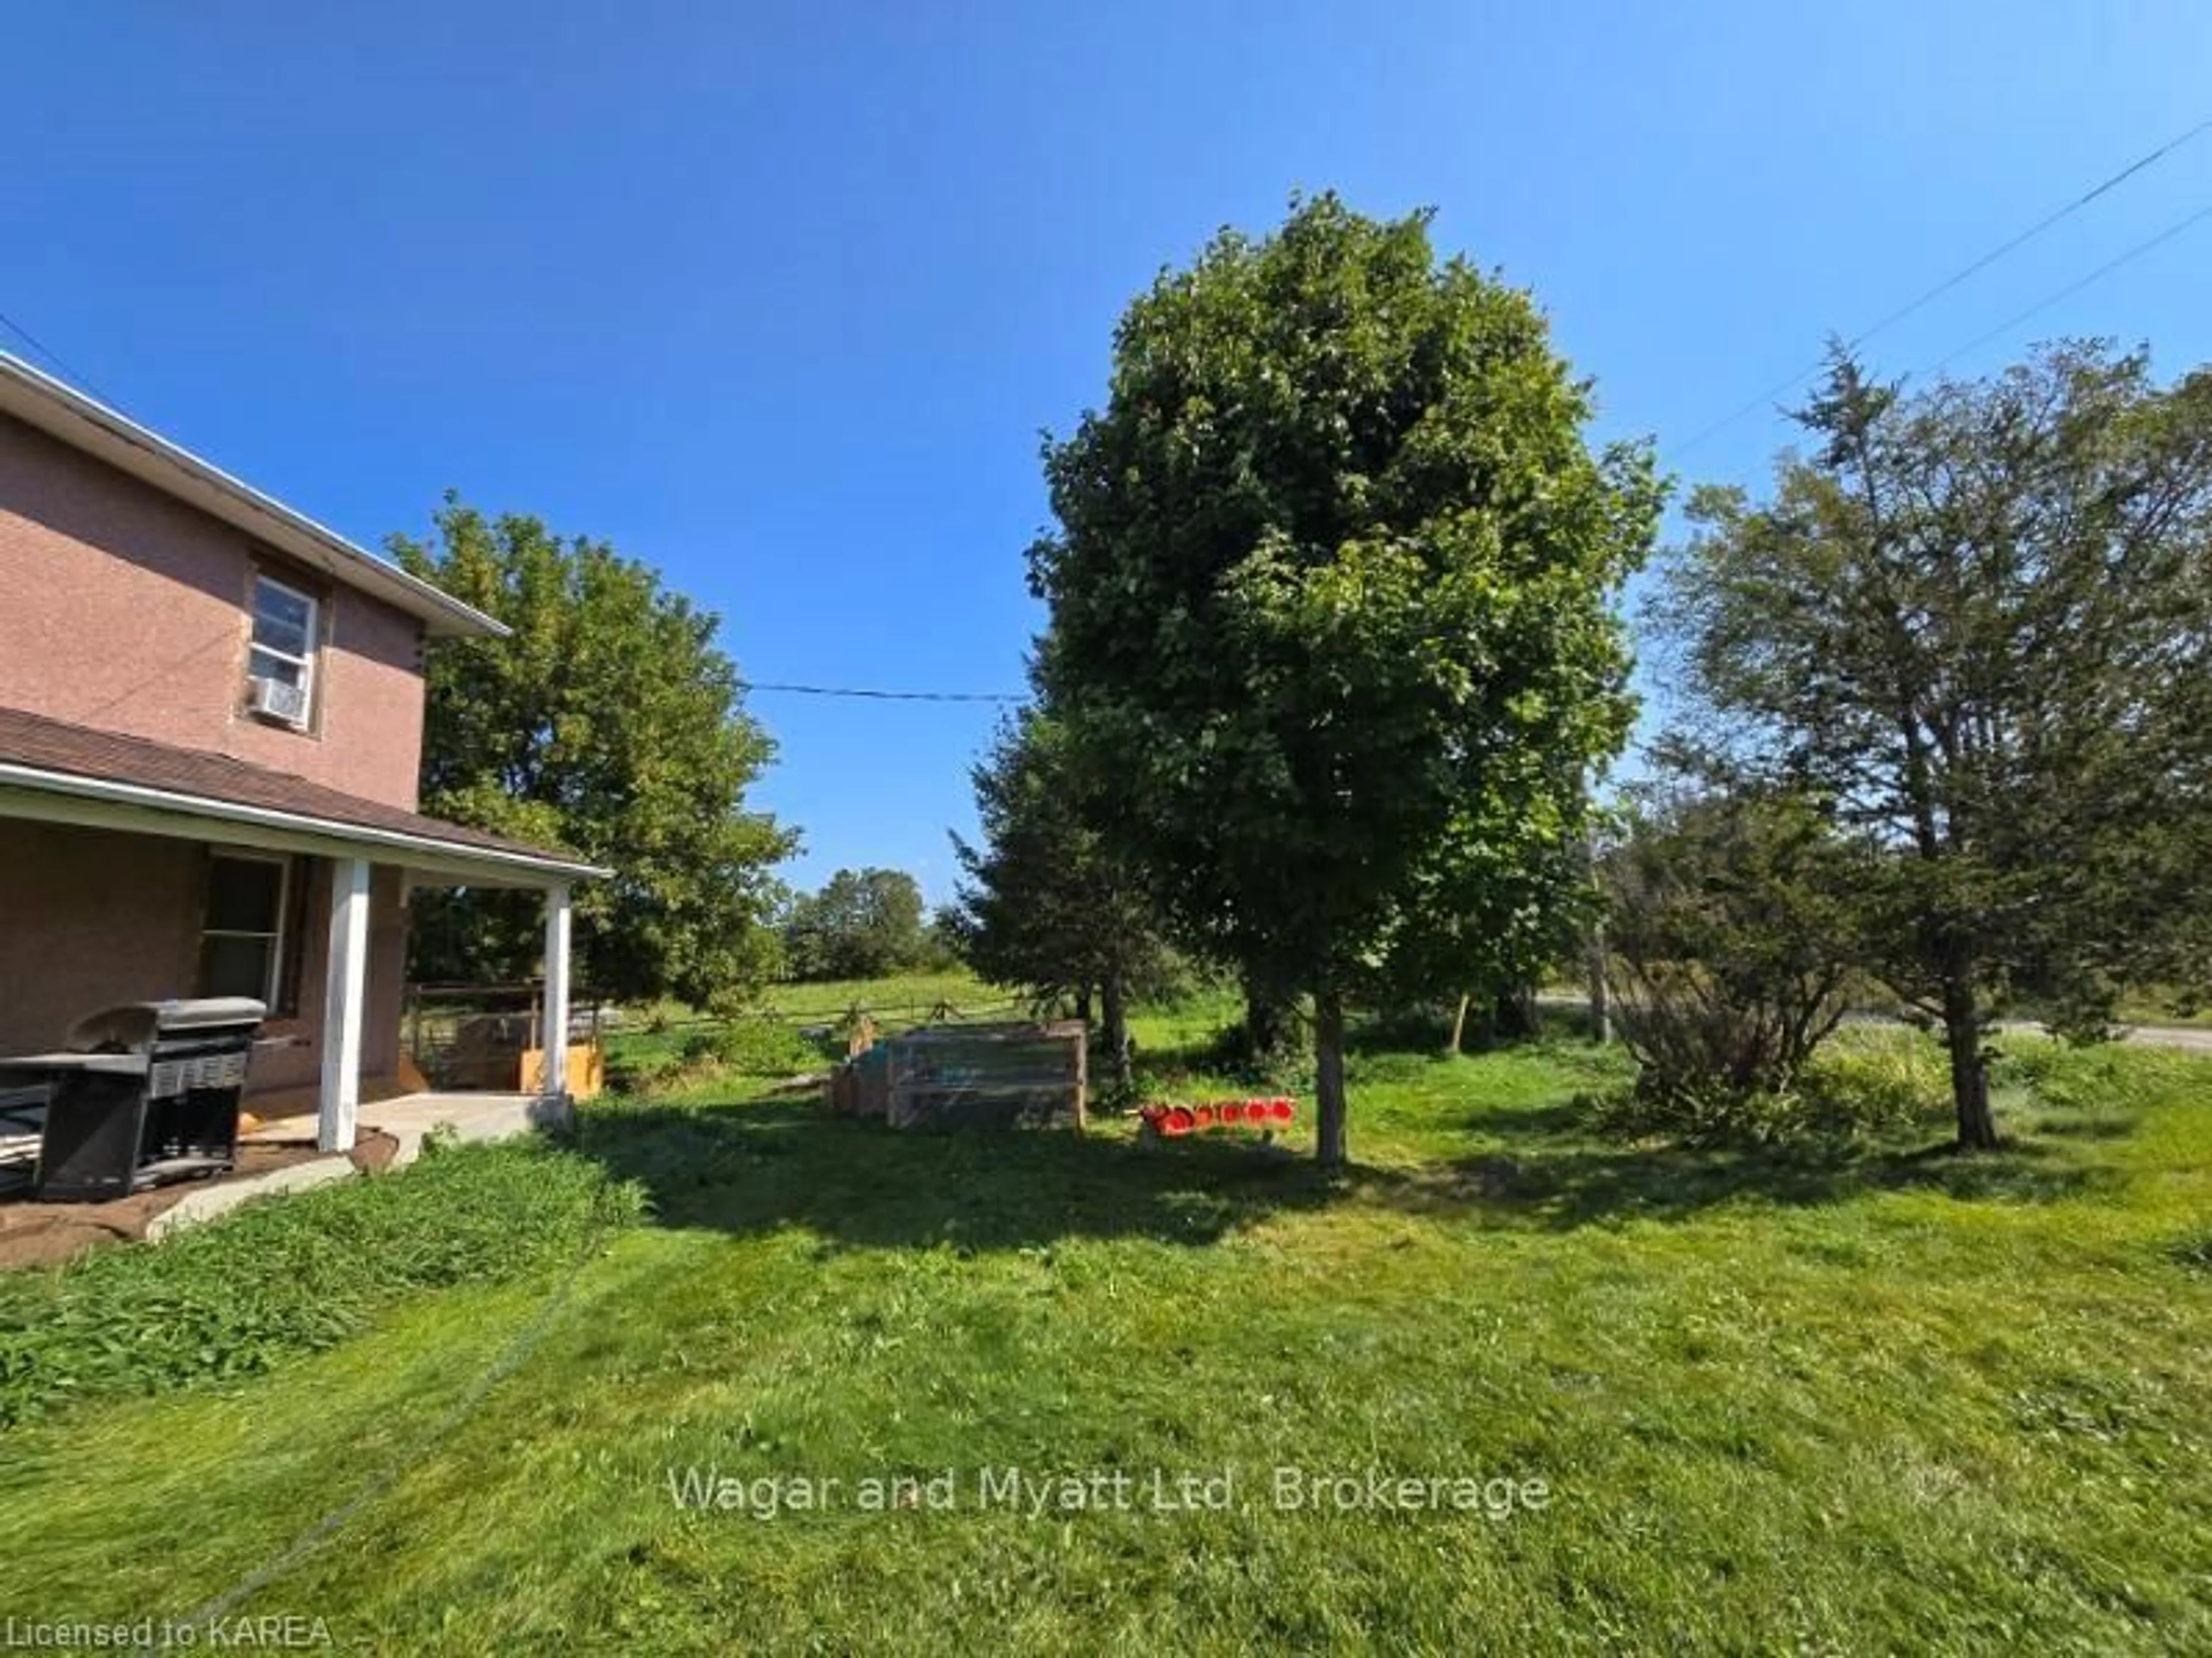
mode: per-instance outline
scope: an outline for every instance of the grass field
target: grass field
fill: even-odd
[[[940,1007],[951,1008],[964,1017],[1015,1015],[1016,1005],[1012,992],[985,985],[963,967],[938,972],[917,972],[872,980],[775,984],[766,988],[748,1016],[750,1021],[773,1023],[792,1028],[834,1025],[856,1006],[870,1011],[889,1029],[921,1022]],[[605,1043],[611,1066],[634,1067],[665,1061],[680,1054],[686,1041],[700,1032],[718,1030],[727,1023],[672,1003],[635,1011],[623,1023],[608,1033]]]
[[[1354,1179],[1330,1187],[1282,1150],[1224,1140],[1142,1147],[1118,1124],[1093,1137],[897,1137],[739,1084],[593,1108],[575,1151],[649,1192],[657,1216],[568,1271],[416,1295],[340,1345],[253,1380],[90,1406],[0,1437],[0,1604],[16,1618],[178,1616],[280,1560],[240,1611],[324,1619],[336,1642],[376,1652],[1213,1651],[2212,1651],[2212,1066],[2177,1054],[2020,1049],[1999,1102],[2016,1148],[1966,1162],[1903,1144],[1750,1155],[1628,1148],[1584,1137],[1573,1096],[1620,1073],[1618,1057],[1561,1041],[1455,1060],[1367,1048],[1352,1059]],[[734,1477],[738,1508],[683,1506],[687,1470]],[[1369,1471],[1426,1481],[1423,1511],[1377,1507]],[[1173,1068],[1189,1012],[1139,1027],[1153,1066]],[[1098,1481],[1008,1495],[986,1471]],[[343,1515],[317,1547],[284,1557],[333,1509]],[[911,1479],[872,1509],[868,1480]]]

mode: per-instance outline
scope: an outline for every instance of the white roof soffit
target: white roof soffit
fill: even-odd
[[[432,637],[498,637],[510,631],[502,623],[452,597],[116,411],[6,352],[0,350],[0,410],[228,524],[305,564],[422,621]]]
[[[582,860],[447,841],[397,829],[362,825],[147,786],[0,762],[0,817],[336,856],[364,857],[459,884],[544,887],[575,879],[608,878],[615,872]]]

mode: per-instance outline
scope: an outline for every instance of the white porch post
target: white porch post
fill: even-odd
[[[370,897],[370,863],[361,857],[332,859],[322,1044],[318,1145],[321,1151],[349,1151],[354,1145],[359,1102],[363,1004],[365,997]]]
[[[570,887],[563,882],[547,888],[545,899],[544,986],[541,1040],[544,1055],[541,1093],[549,1102],[563,1102],[568,1095],[567,1057],[570,991],[570,963],[572,908]]]

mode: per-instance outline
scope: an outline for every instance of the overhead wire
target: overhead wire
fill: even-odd
[[[1934,364],[1929,372],[1939,372],[1954,360],[1993,341],[2122,267],[2172,240],[2198,223],[2212,216],[2212,205],[2206,205],[2168,227],[1972,340],[1951,350]]]
[[[742,690],[786,693],[828,697],[878,700],[1018,705],[1030,700],[1025,696],[1005,693],[889,689],[827,686],[787,683],[738,680],[736,687]]]
[[[1920,310],[2212,128],[2210,115],[2124,167],[1846,339],[1844,349],[1849,352]],[[1826,357],[1780,381],[1692,434],[1672,451],[1678,455],[1687,452],[1815,375],[1827,365]],[[2058,301],[2195,222],[2192,218],[2083,279],[2080,284],[2048,299],[1984,337],[1991,338]]]
[[[4,312],[0,312],[0,325],[22,341],[66,379],[112,406],[117,401],[27,328]]]

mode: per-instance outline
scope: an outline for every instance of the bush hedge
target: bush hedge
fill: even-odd
[[[1947,1110],[1948,1079],[1940,1052],[1924,1038],[1901,1035],[1893,1040],[1831,1043],[1806,1060],[1786,1084],[1735,1086],[1723,1078],[1668,1079],[1664,1086],[1653,1086],[1648,1073],[1635,1085],[1586,1099],[1586,1118],[1595,1133],[1619,1139],[1663,1139],[1689,1145],[1757,1145],[1881,1136],[1910,1131]]]

